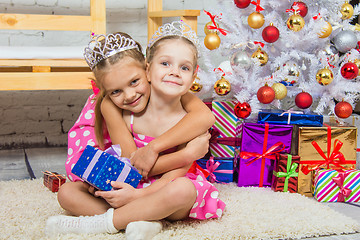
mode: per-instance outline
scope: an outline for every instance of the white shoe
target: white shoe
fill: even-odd
[[[106,213],[100,215],[88,216],[83,216],[77,217],[61,215],[51,217],[47,220],[45,229],[45,233],[49,235],[57,234],[78,233],[76,234],[87,233],[117,233],[118,231],[113,225],[113,215],[114,209],[110,208]]]
[[[129,240],[150,240],[158,234],[162,229],[162,225],[160,222],[154,221],[135,221],[137,222],[132,222],[127,225],[126,230],[126,239]]]

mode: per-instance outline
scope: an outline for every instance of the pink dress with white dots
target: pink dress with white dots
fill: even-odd
[[[95,94],[91,94],[88,98],[78,118],[73,127],[69,130],[68,135],[68,147],[67,160],[65,164],[65,168],[67,176],[70,181],[81,181],[83,180],[71,173],[71,170],[80,157],[84,150],[87,145],[90,145],[96,148],[99,148],[99,145],[96,140],[95,132],[94,128],[95,116]],[[104,137],[105,149],[111,146],[111,141],[109,136],[107,132],[105,132]]]
[[[197,197],[195,202],[190,212],[189,217],[191,218],[203,220],[213,218],[220,218],[225,208],[225,203],[218,198],[219,193],[215,186],[206,180],[206,178],[200,170],[196,169],[196,173],[188,173],[184,176],[193,182],[197,192]],[[138,148],[143,147],[155,138],[138,134],[133,132],[133,115],[131,115],[131,127],[134,138],[135,143]],[[147,181],[142,180],[137,188],[144,188],[148,186],[159,178],[161,176],[150,177]]]

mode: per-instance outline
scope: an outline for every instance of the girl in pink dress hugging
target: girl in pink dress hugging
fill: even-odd
[[[198,52],[196,46],[198,42],[196,35],[187,24],[180,22],[174,22],[162,26],[154,35],[148,45],[146,57],[146,76],[140,76],[131,81],[118,81],[127,74],[125,70],[137,66],[132,58],[124,58],[119,66],[107,69],[102,77],[95,77],[102,82],[97,84],[105,97],[101,106],[101,112],[105,120],[111,139],[118,139],[122,149],[132,153],[134,149],[133,142],[139,149],[172,128],[185,117],[187,113],[181,103],[181,97],[187,93],[196,75]],[[98,191],[94,193],[100,201],[106,200],[108,208],[105,213],[99,215],[83,217],[57,216],[49,218],[47,224],[47,232],[52,233],[101,233],[105,232],[115,233],[124,228],[129,239],[144,239],[138,237],[145,237],[149,239],[161,230],[161,226],[156,220],[166,219],[172,221],[189,218],[200,219],[220,218],[226,205],[218,197],[218,190],[208,181],[200,170],[188,172],[192,162],[202,156],[187,156],[185,150],[197,144],[196,139],[185,146],[179,145],[176,152],[161,155],[149,172],[149,178],[141,182],[136,189],[127,184],[113,181],[112,186],[118,190],[108,192]],[[133,112],[129,105],[135,105],[142,101],[141,96],[146,94],[146,88],[141,81],[146,78],[151,84],[151,96],[144,111],[138,112]],[[119,131],[114,123],[118,123],[116,115],[122,115],[123,123],[120,127],[127,127],[129,133],[122,129],[123,136],[118,138]],[[187,161],[178,161],[180,154],[185,157]],[[132,95],[132,101],[127,102],[123,99],[130,99],[127,94]],[[135,85],[137,90],[129,91],[127,90]],[[135,141],[130,141],[131,137]]]

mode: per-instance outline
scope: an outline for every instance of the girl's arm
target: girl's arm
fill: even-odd
[[[105,97],[101,104],[101,112],[105,120],[106,124],[111,140],[113,145],[119,144],[121,148],[122,152],[122,156],[129,158],[131,154],[137,149],[133,138],[130,132],[127,127],[122,115],[122,110],[117,107],[108,97]]]
[[[149,176],[153,176],[168,172],[169,171],[185,167],[192,164],[196,160],[203,157],[208,151],[209,145],[209,140],[211,135],[207,132],[192,140],[184,147],[175,152],[159,156],[159,157],[156,163],[149,173]]]
[[[209,108],[197,97],[189,92],[182,97],[181,101],[184,108],[187,112],[186,116],[173,127],[163,134],[152,141],[146,146],[137,150],[132,156],[131,159],[132,164],[137,168],[143,170],[143,176],[146,176],[155,163],[159,153],[167,149],[185,143],[206,132],[215,122],[215,118]],[[187,164],[184,162],[183,166]]]

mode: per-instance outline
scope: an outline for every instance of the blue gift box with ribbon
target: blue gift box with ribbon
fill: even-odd
[[[207,180],[213,183],[213,182],[224,183],[228,183],[233,181],[234,159],[234,158],[212,157],[208,158],[210,159],[200,159],[196,160],[196,163],[202,168],[209,173]]]
[[[275,109],[270,109],[268,110],[263,110],[259,111],[258,116],[258,123],[262,124],[266,122],[270,124],[293,124],[301,126],[323,126],[323,115],[320,115],[312,112],[306,113],[305,113],[301,111],[297,111],[289,110],[287,111]]]
[[[78,176],[91,185],[99,189],[104,191],[108,191],[112,190],[111,181],[116,181],[123,182],[127,183],[136,188],[140,181],[142,177],[138,172],[136,168],[131,165],[128,158],[121,157],[121,150],[119,145],[114,145],[104,151],[100,150],[88,145],[73,168],[72,173]]]

